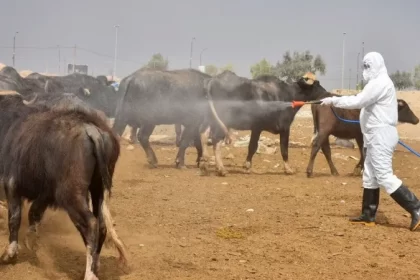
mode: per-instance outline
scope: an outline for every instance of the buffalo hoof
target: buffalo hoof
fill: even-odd
[[[295,171],[291,168],[287,162],[284,162],[284,168],[285,174],[290,175],[296,174],[295,173]]]
[[[244,168],[250,170],[252,167],[252,163],[250,161],[246,161],[243,166]]]
[[[95,274],[91,271],[87,271],[84,277],[84,280],[99,280],[99,278],[95,276]]]
[[[176,166],[177,169],[183,170],[187,170],[188,168],[185,164],[181,164],[177,163]]]
[[[224,169],[221,169],[217,170],[217,175],[221,177],[225,177],[226,176],[228,172]]]
[[[37,250],[39,246],[38,245],[38,236],[36,232],[32,231],[28,231],[25,238],[25,245],[27,249],[31,251],[35,251]]]
[[[200,175],[203,176],[208,176],[209,174],[208,165],[206,161],[202,160],[200,163],[199,167],[200,169]]]
[[[156,160],[152,160],[148,159],[147,161],[150,167],[153,168],[157,168],[158,166],[158,164]]]
[[[13,243],[7,246],[6,247],[4,252],[0,259],[0,263],[5,264],[12,264],[16,262],[17,260],[17,244],[18,243],[14,242]]]
[[[286,175],[291,175],[295,174],[295,172],[292,168],[288,167],[290,168],[285,168],[284,170]]]
[[[312,178],[313,177],[313,173],[312,172],[308,172],[307,170],[307,178]]]
[[[361,176],[362,174],[362,168],[357,166],[357,167],[354,168],[353,173],[354,176]]]

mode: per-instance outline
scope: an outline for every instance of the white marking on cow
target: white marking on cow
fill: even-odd
[[[91,270],[93,262],[93,258],[91,254],[91,250],[90,246],[87,246],[86,257],[86,268],[84,280],[99,280]]]
[[[91,94],[90,90],[87,88],[83,88],[83,91],[86,96],[90,96]]]

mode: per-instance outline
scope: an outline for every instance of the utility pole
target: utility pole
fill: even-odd
[[[13,42],[13,54],[12,58],[13,64],[13,68],[15,68],[15,55],[16,41],[16,37],[19,32],[15,32]]]
[[[115,25],[114,28],[115,26],[115,44],[114,61],[114,68],[112,78],[113,81],[116,76],[117,55],[117,51],[118,35],[118,31],[119,25]]]
[[[206,48],[205,48],[201,51],[200,56],[200,66],[202,66],[202,53],[206,50],[208,49]]]
[[[349,70],[349,91],[351,88],[351,67]]]
[[[73,73],[75,73],[75,69],[76,59],[76,50],[77,46],[75,44],[74,48],[73,61]]]
[[[356,80],[356,90],[358,87],[359,80],[358,82],[359,76],[359,72],[360,68],[359,70],[360,66],[359,68],[360,56],[360,51],[357,56],[357,66],[356,71],[357,75]]]
[[[343,50],[342,57],[342,74],[341,89],[345,88],[344,87],[344,68],[345,52],[345,38],[346,32],[344,32],[343,35],[343,48],[342,52]]]
[[[61,58],[60,47],[58,44],[57,48],[58,46],[58,72],[60,76],[61,74]]]
[[[196,38],[194,36],[191,41],[190,56],[190,63],[189,68],[192,68],[192,62],[193,48],[193,43]]]
[[[364,42],[362,42],[362,59],[364,59]],[[364,86],[364,80],[362,77],[361,82],[362,87],[361,87],[363,90]]]

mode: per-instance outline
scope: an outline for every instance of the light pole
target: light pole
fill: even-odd
[[[357,56],[357,67],[356,74],[357,72],[356,83],[356,89],[358,89],[358,85],[359,73],[359,69],[360,55],[360,51]]]
[[[12,59],[13,63],[13,67],[15,67],[15,55],[16,41],[16,37],[19,32],[15,32],[13,42],[13,54]]]
[[[206,50],[208,49],[206,48],[205,48],[201,51],[200,56],[200,66],[202,66],[202,53]]]
[[[349,70],[349,91],[351,88],[351,67]]]
[[[114,68],[112,78],[113,81],[116,76],[116,72],[117,58],[117,51],[118,35],[118,31],[119,25],[115,25],[114,28],[115,26],[115,44],[114,61]]]
[[[193,43],[196,38],[194,36],[191,41],[190,56],[190,63],[189,67],[192,68],[192,61],[193,47]]]
[[[61,74],[61,58],[60,47],[58,44],[57,48],[58,46],[58,70],[60,76]]]
[[[342,62],[342,74],[341,89],[345,88],[344,87],[344,67],[345,51],[345,38],[346,32],[344,32],[343,35],[343,45]]]

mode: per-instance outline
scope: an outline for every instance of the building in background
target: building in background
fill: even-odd
[[[88,66],[86,65],[76,65],[78,64],[74,65],[74,73],[86,74],[87,76],[88,72]],[[73,72],[73,64],[68,64],[67,73],[68,74],[72,74]]]

